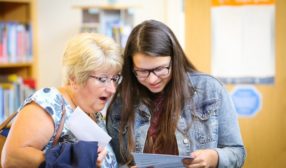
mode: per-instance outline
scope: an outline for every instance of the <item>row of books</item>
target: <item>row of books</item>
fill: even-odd
[[[131,27],[126,25],[116,24],[106,24],[108,25],[104,27],[104,32],[102,32],[102,28],[99,25],[95,24],[83,24],[80,31],[83,32],[100,32],[106,35],[107,36],[112,38],[123,48],[125,47],[127,40],[131,31]]]
[[[35,90],[35,81],[32,79],[23,79],[22,77],[12,74],[14,75],[0,75],[0,120],[1,122],[6,118],[12,113],[16,111],[28,96],[30,96]]]
[[[28,62],[32,61],[32,34],[31,25],[29,24],[25,24],[14,22],[0,22],[0,63],[13,63],[24,62]]]
[[[127,40],[130,34],[132,29],[131,28],[130,26],[114,26],[112,29],[112,37],[115,41],[119,43],[122,48],[125,48]]]

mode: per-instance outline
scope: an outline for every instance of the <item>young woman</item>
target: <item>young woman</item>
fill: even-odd
[[[153,20],[147,20],[135,27],[132,32],[127,42],[124,54],[124,62],[122,72],[123,79],[118,89],[115,97],[108,110],[107,127],[109,133],[113,138],[111,143],[115,151],[118,160],[120,164],[135,165],[132,159],[131,152],[136,152],[192,156],[194,159],[191,161],[184,162],[185,167],[241,167],[245,159],[245,150],[240,133],[240,130],[234,106],[227,92],[221,83],[212,76],[198,72],[186,56],[172,31],[163,23]]]
[[[75,108],[79,107],[101,126],[106,126],[100,111],[104,108],[106,103],[114,94],[121,77],[120,73],[121,71],[123,60],[121,56],[119,46],[111,39],[101,35],[92,33],[83,33],[76,36],[70,40],[65,50],[63,59],[64,75],[64,85],[59,88],[44,88],[39,90],[25,100],[23,104],[19,109],[16,119],[13,123],[2,153],[2,167],[30,167],[28,168],[38,167],[45,159],[45,152],[50,150],[60,124],[63,111],[65,111],[66,116],[64,121],[68,120],[69,116],[73,113]],[[111,147],[108,145],[106,149],[100,149],[99,153],[97,158],[85,158],[88,160],[95,161],[94,165],[105,167],[117,167],[117,162]],[[58,142],[73,143],[78,141],[68,128],[65,121],[64,126]]]

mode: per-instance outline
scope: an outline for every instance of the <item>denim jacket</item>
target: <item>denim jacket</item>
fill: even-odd
[[[194,90],[194,95],[186,101],[177,124],[176,137],[178,147],[179,155],[190,155],[193,151],[201,149],[212,149],[216,150],[219,156],[218,168],[242,167],[246,154],[242,140],[239,126],[234,106],[227,92],[221,83],[216,79],[210,75],[199,73],[188,73],[188,79]],[[149,109],[143,103],[135,107],[135,123],[134,127],[135,139],[135,152],[143,152],[145,142],[150,124],[151,115]],[[113,137],[111,144],[115,151],[114,151],[119,162],[121,162],[119,147],[118,135],[121,107],[120,99],[117,99],[113,105],[109,114],[107,124],[108,133]],[[127,139],[126,132],[124,132],[124,139]]]

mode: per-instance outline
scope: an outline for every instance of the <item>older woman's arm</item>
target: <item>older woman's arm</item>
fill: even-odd
[[[5,168],[16,167],[28,167],[30,168],[37,167],[45,160],[45,156],[42,150],[49,141],[53,134],[54,130],[54,126],[53,121],[50,115],[45,111],[41,107],[34,103],[30,103],[23,108],[17,115],[15,120],[11,128],[5,144],[3,148],[1,159],[2,166]]]

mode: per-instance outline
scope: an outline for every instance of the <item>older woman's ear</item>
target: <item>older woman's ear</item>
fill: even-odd
[[[72,77],[70,77],[69,81],[70,85],[72,88],[73,89],[77,89],[77,85],[78,86],[74,76]]]

